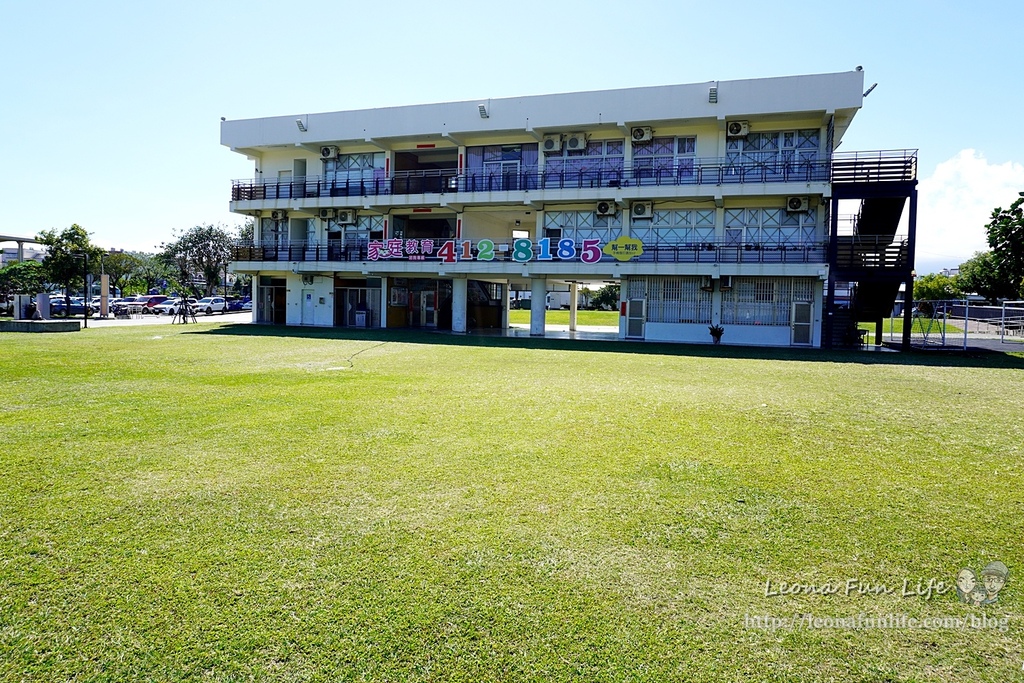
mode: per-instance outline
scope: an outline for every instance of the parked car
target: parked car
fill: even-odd
[[[215,312],[225,313],[228,308],[224,297],[214,296],[212,297],[205,297],[199,300],[195,305],[195,312],[210,315]]]
[[[141,312],[144,314],[153,314],[155,306],[168,300],[170,297],[163,295],[147,295],[139,298],[135,303],[141,305]]]
[[[184,299],[176,298],[165,301],[154,306],[152,312],[155,314],[176,315],[181,311],[183,301],[187,301],[189,306],[192,307],[193,312],[196,312],[196,308],[197,300],[193,298]]]
[[[227,312],[237,312],[242,311],[245,302],[241,299],[237,298],[227,300]]]
[[[54,318],[63,318],[71,316],[84,315],[90,318],[95,312],[92,306],[86,306],[83,302],[79,301],[71,300],[69,304],[65,299],[59,299],[51,304],[50,315]]]
[[[243,303],[242,308],[243,311],[251,311],[252,309],[252,301],[247,301]]]

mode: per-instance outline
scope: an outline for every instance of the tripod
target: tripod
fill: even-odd
[[[197,323],[196,315],[194,310],[187,301],[183,300],[180,306],[175,313],[172,319],[172,324],[180,323],[182,324],[193,323]]]

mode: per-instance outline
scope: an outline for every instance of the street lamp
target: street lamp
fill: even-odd
[[[91,299],[91,295],[88,284],[88,253],[84,252],[77,252],[72,254],[74,258],[83,258],[83,286],[84,292],[83,309],[84,327],[88,329],[88,312]],[[70,307],[68,310],[70,314]]]

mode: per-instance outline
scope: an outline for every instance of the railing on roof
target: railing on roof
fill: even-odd
[[[863,152],[838,152],[833,154],[832,163],[832,183],[893,182],[916,180],[917,174],[917,150],[904,149]]]

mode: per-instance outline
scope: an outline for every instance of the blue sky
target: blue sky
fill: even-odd
[[[152,250],[179,231],[201,223],[240,223],[227,209],[231,179],[252,176],[252,165],[219,145],[219,120],[468,99],[841,71],[863,65],[867,84],[878,82],[843,143],[843,150],[919,148],[921,193],[919,273],[954,266],[985,245],[983,226],[993,206],[1010,204],[1024,188],[1024,133],[1021,129],[1024,5],[1016,2],[874,1],[839,3],[730,1],[721,3],[639,0],[627,2],[407,2],[179,0],[173,3],[95,1],[90,3],[39,1],[4,5],[4,40],[0,45],[0,138],[5,162],[0,169],[1,233],[30,235],[79,222],[102,246]]]

